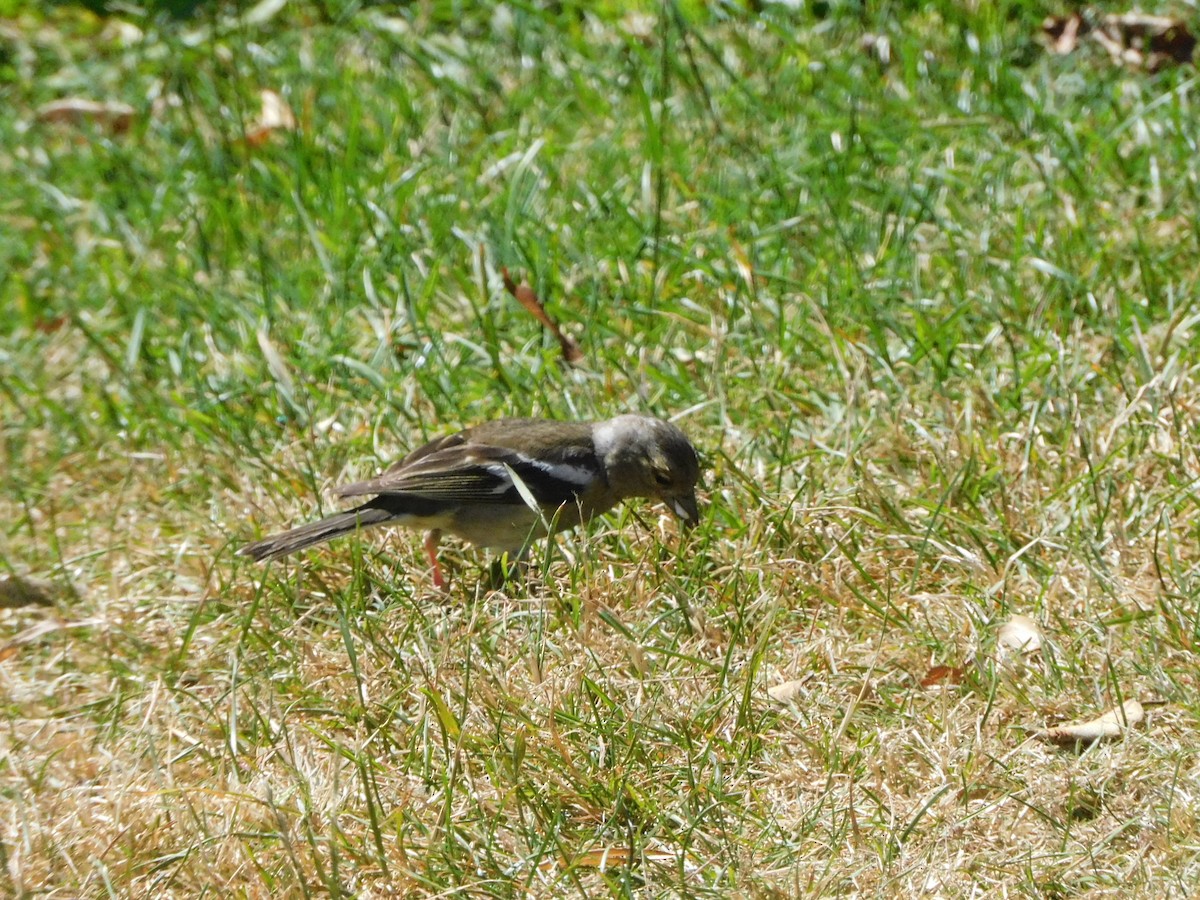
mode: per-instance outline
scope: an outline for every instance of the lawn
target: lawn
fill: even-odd
[[[1200,167],[1194,66],[1115,64],[1098,41],[1056,54],[1041,36],[1046,7],[1027,2],[712,4],[355,2],[207,3],[177,19],[125,3],[102,15],[73,4],[0,3],[0,734],[0,895],[19,897],[565,896],[1188,897],[1200,881],[1200,545]],[[663,509],[639,502],[534,551],[526,578],[495,582],[489,554],[447,541],[448,592],[435,590],[418,532],[370,532],[262,566],[234,553],[248,542],[338,508],[332,487],[369,476],[427,439],[494,416],[602,418],[631,410],[673,418],[697,443],[705,467],[700,527],[682,533]],[[1105,741],[1053,743],[1042,730],[1095,717],[1129,700],[1145,710]],[[581,347],[577,363],[505,286],[505,269]]]

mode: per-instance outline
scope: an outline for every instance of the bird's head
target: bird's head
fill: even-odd
[[[603,460],[610,488],[622,498],[644,497],[663,501],[681,520],[694,525],[700,519],[695,490],[700,474],[700,465],[695,449],[684,433],[674,424],[653,417],[637,415],[622,415],[598,424],[594,433],[597,454]]]

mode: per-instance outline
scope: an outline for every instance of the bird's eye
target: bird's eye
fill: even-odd
[[[654,472],[654,480],[659,486],[666,487],[670,485],[672,481],[672,479],[669,473],[662,470]]]

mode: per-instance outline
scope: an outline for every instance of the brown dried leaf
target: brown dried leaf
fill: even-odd
[[[1042,31],[1050,51],[1063,55],[1074,51],[1084,37],[1088,37],[1102,46],[1116,63],[1154,72],[1171,65],[1192,63],[1197,40],[1185,22],[1177,18],[1133,13],[1103,16],[1098,19],[1085,13],[1076,13],[1069,16],[1049,17],[1043,21]]]
[[[58,316],[48,317],[43,316],[35,320],[34,327],[38,332],[45,334],[50,334],[59,331],[69,323],[69,318],[63,314]]]
[[[1000,659],[1013,654],[1026,655],[1039,651],[1042,645],[1042,639],[1039,627],[1032,618],[1022,615],[1014,615],[1000,627],[997,637],[996,657]]]
[[[573,365],[583,362],[584,356],[577,342],[571,336],[564,333],[560,327],[547,313],[543,303],[529,285],[525,283],[518,285],[510,275],[507,268],[502,268],[501,272],[505,289],[553,335],[560,345],[565,363]]]
[[[803,680],[790,680],[771,686],[766,690],[770,698],[778,702],[785,703],[795,699],[801,694],[805,681]]]
[[[1090,27],[1079,13],[1075,13],[1069,16],[1049,16],[1043,21],[1042,30],[1051,51],[1057,54],[1064,55],[1072,52],[1076,49],[1080,36],[1086,34]]]
[[[1135,700],[1127,700],[1118,708],[1111,709],[1099,717],[1086,722],[1060,726],[1043,730],[1033,735],[1039,739],[1058,744],[1091,743],[1098,740],[1120,737],[1126,729],[1140,722],[1144,717],[1144,710],[1142,704]]]
[[[292,109],[279,93],[269,89],[260,90],[261,110],[259,117],[247,130],[245,139],[247,144],[253,147],[258,147],[265,143],[275,131],[291,131],[296,129],[297,121]]]
[[[36,110],[37,119],[42,122],[68,124],[78,126],[90,121],[115,134],[126,133],[132,124],[135,111],[133,107],[117,101],[95,101],[82,98],[65,98],[44,104]]]
[[[928,688],[938,684],[955,685],[961,684],[967,671],[964,667],[953,667],[944,665],[932,666],[920,683],[921,687]]]

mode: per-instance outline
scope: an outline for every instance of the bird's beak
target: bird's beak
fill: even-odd
[[[694,493],[684,496],[669,498],[669,506],[679,518],[688,524],[694,524],[699,521],[699,513],[697,500]]]

